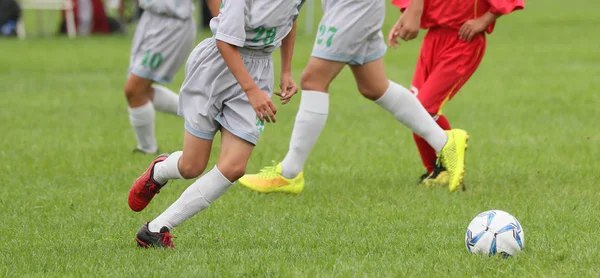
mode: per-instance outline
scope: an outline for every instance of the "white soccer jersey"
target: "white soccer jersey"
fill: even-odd
[[[210,23],[210,27],[215,39],[240,47],[267,52],[272,52],[280,46],[281,42],[288,34],[291,30],[293,22],[295,21],[305,0],[224,0],[219,16],[212,19]]]

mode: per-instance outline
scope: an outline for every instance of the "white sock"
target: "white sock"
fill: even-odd
[[[388,88],[384,95],[375,101],[378,104],[392,114],[398,120],[411,129],[415,133],[426,140],[438,153],[447,142],[447,134],[437,124],[414,95],[407,89],[391,81]]]
[[[161,162],[156,163],[154,167],[153,175],[153,179],[160,184],[166,184],[169,180],[176,179],[183,179],[178,168],[178,162],[183,153],[182,151],[178,151],[169,155],[167,159]]]
[[[296,117],[288,152],[282,162],[282,175],[288,178],[294,178],[301,172],[306,161],[325,125],[328,114],[329,100],[329,94],[322,92],[306,90],[302,92],[300,106]]]
[[[155,114],[154,108],[152,102],[149,102],[139,107],[133,108],[129,107],[129,119],[134,131],[138,143],[137,148],[143,151],[150,153],[155,153],[158,149],[155,136],[154,124]]]
[[[216,167],[201,177],[188,187],[176,201],[165,211],[155,219],[149,223],[149,230],[152,232],[159,232],[161,228],[165,226],[170,229],[172,229],[201,211],[206,208],[228,190],[232,184]]]
[[[163,86],[153,84],[152,87],[154,90],[154,98],[153,100],[154,108],[158,111],[172,114],[177,115],[179,100],[178,94]]]

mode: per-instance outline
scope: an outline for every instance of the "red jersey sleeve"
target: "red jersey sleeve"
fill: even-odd
[[[517,10],[520,10],[524,8],[524,0],[488,0],[489,5],[491,6],[489,10],[489,12],[496,14],[505,15]]]
[[[392,0],[392,4],[397,7],[401,9],[402,10],[404,10],[410,6],[411,0]]]

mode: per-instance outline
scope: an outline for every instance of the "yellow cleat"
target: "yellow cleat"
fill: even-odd
[[[451,192],[458,190],[461,185],[463,185],[465,168],[465,154],[469,137],[464,130],[457,129],[446,131],[448,137],[448,141],[441,151],[437,162],[446,169],[448,173],[448,187]]]
[[[269,166],[264,168],[257,174],[248,174],[239,179],[240,184],[252,190],[264,193],[271,193],[278,192],[298,194],[302,192],[304,187],[304,181],[303,172],[300,172],[294,179],[288,179],[281,174],[282,172],[281,164],[280,163],[275,166]]]
[[[448,171],[444,170],[443,170],[439,172],[434,172],[424,179],[423,178],[422,184],[426,187],[430,188],[443,187],[448,186],[449,182],[449,176]]]

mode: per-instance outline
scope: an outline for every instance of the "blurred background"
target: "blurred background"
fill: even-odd
[[[0,28],[2,37],[18,37],[22,38],[33,36],[37,37],[44,36],[64,35],[77,36],[85,36],[101,34],[125,34],[133,32],[134,25],[140,17],[143,11],[139,8],[137,0],[0,0]],[[196,19],[200,28],[207,28],[211,17],[210,12],[204,0],[197,0],[196,5]]]

